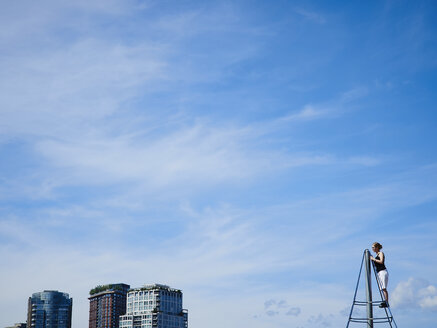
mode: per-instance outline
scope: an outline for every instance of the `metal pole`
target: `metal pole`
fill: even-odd
[[[373,313],[372,296],[371,277],[371,273],[370,252],[366,248],[365,253],[365,257],[366,275],[365,273],[366,281],[366,291],[367,313],[367,325],[369,328],[373,328]]]

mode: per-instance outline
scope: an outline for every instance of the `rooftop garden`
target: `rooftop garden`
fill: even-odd
[[[114,284],[109,284],[105,285],[99,285],[90,290],[89,294],[92,295],[94,295],[101,292],[109,290],[113,291],[118,290],[122,290],[122,288],[120,285]]]

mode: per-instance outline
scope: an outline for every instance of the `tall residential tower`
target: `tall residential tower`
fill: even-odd
[[[120,283],[118,284],[112,284],[101,286],[97,286],[90,291],[90,295],[89,328],[119,328],[119,316],[126,313],[126,303],[127,293],[130,287],[129,285]]]
[[[47,290],[42,292],[32,294],[28,301],[28,313],[27,328],[71,328],[72,304],[73,299],[66,293],[55,291]]]
[[[25,323],[15,323],[14,326],[6,327],[7,328],[26,328],[27,326],[27,324]]]
[[[120,317],[120,328],[188,328],[188,312],[182,308],[182,294],[181,290],[171,288],[168,286],[157,284],[152,285],[147,285],[139,288],[131,289],[128,294],[126,314]]]

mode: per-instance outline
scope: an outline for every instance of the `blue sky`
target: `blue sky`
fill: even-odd
[[[389,290],[393,312],[399,326],[434,327],[437,319],[437,153],[435,145],[437,117],[435,87],[437,83],[436,4],[432,1],[326,1],[188,1],[78,0],[68,4],[50,0],[29,3],[23,1],[3,2],[0,16],[0,238],[1,269],[0,326],[26,321],[27,299],[33,292],[54,288],[74,297],[73,328],[88,325],[88,290],[98,284],[124,282],[134,287],[156,282],[182,289],[191,327],[318,328],[346,325],[363,250],[376,241],[383,243],[390,275]]]

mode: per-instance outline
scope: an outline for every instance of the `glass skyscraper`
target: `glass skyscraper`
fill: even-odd
[[[188,328],[188,311],[183,309],[182,302],[182,293],[180,290],[171,288],[168,286],[157,284],[152,285],[147,285],[139,288],[131,289],[128,293],[126,314],[120,317],[120,328]]]
[[[28,301],[28,313],[27,328],[71,328],[72,308],[72,300],[67,293],[63,293],[58,291],[49,291],[45,291],[32,294]]]

